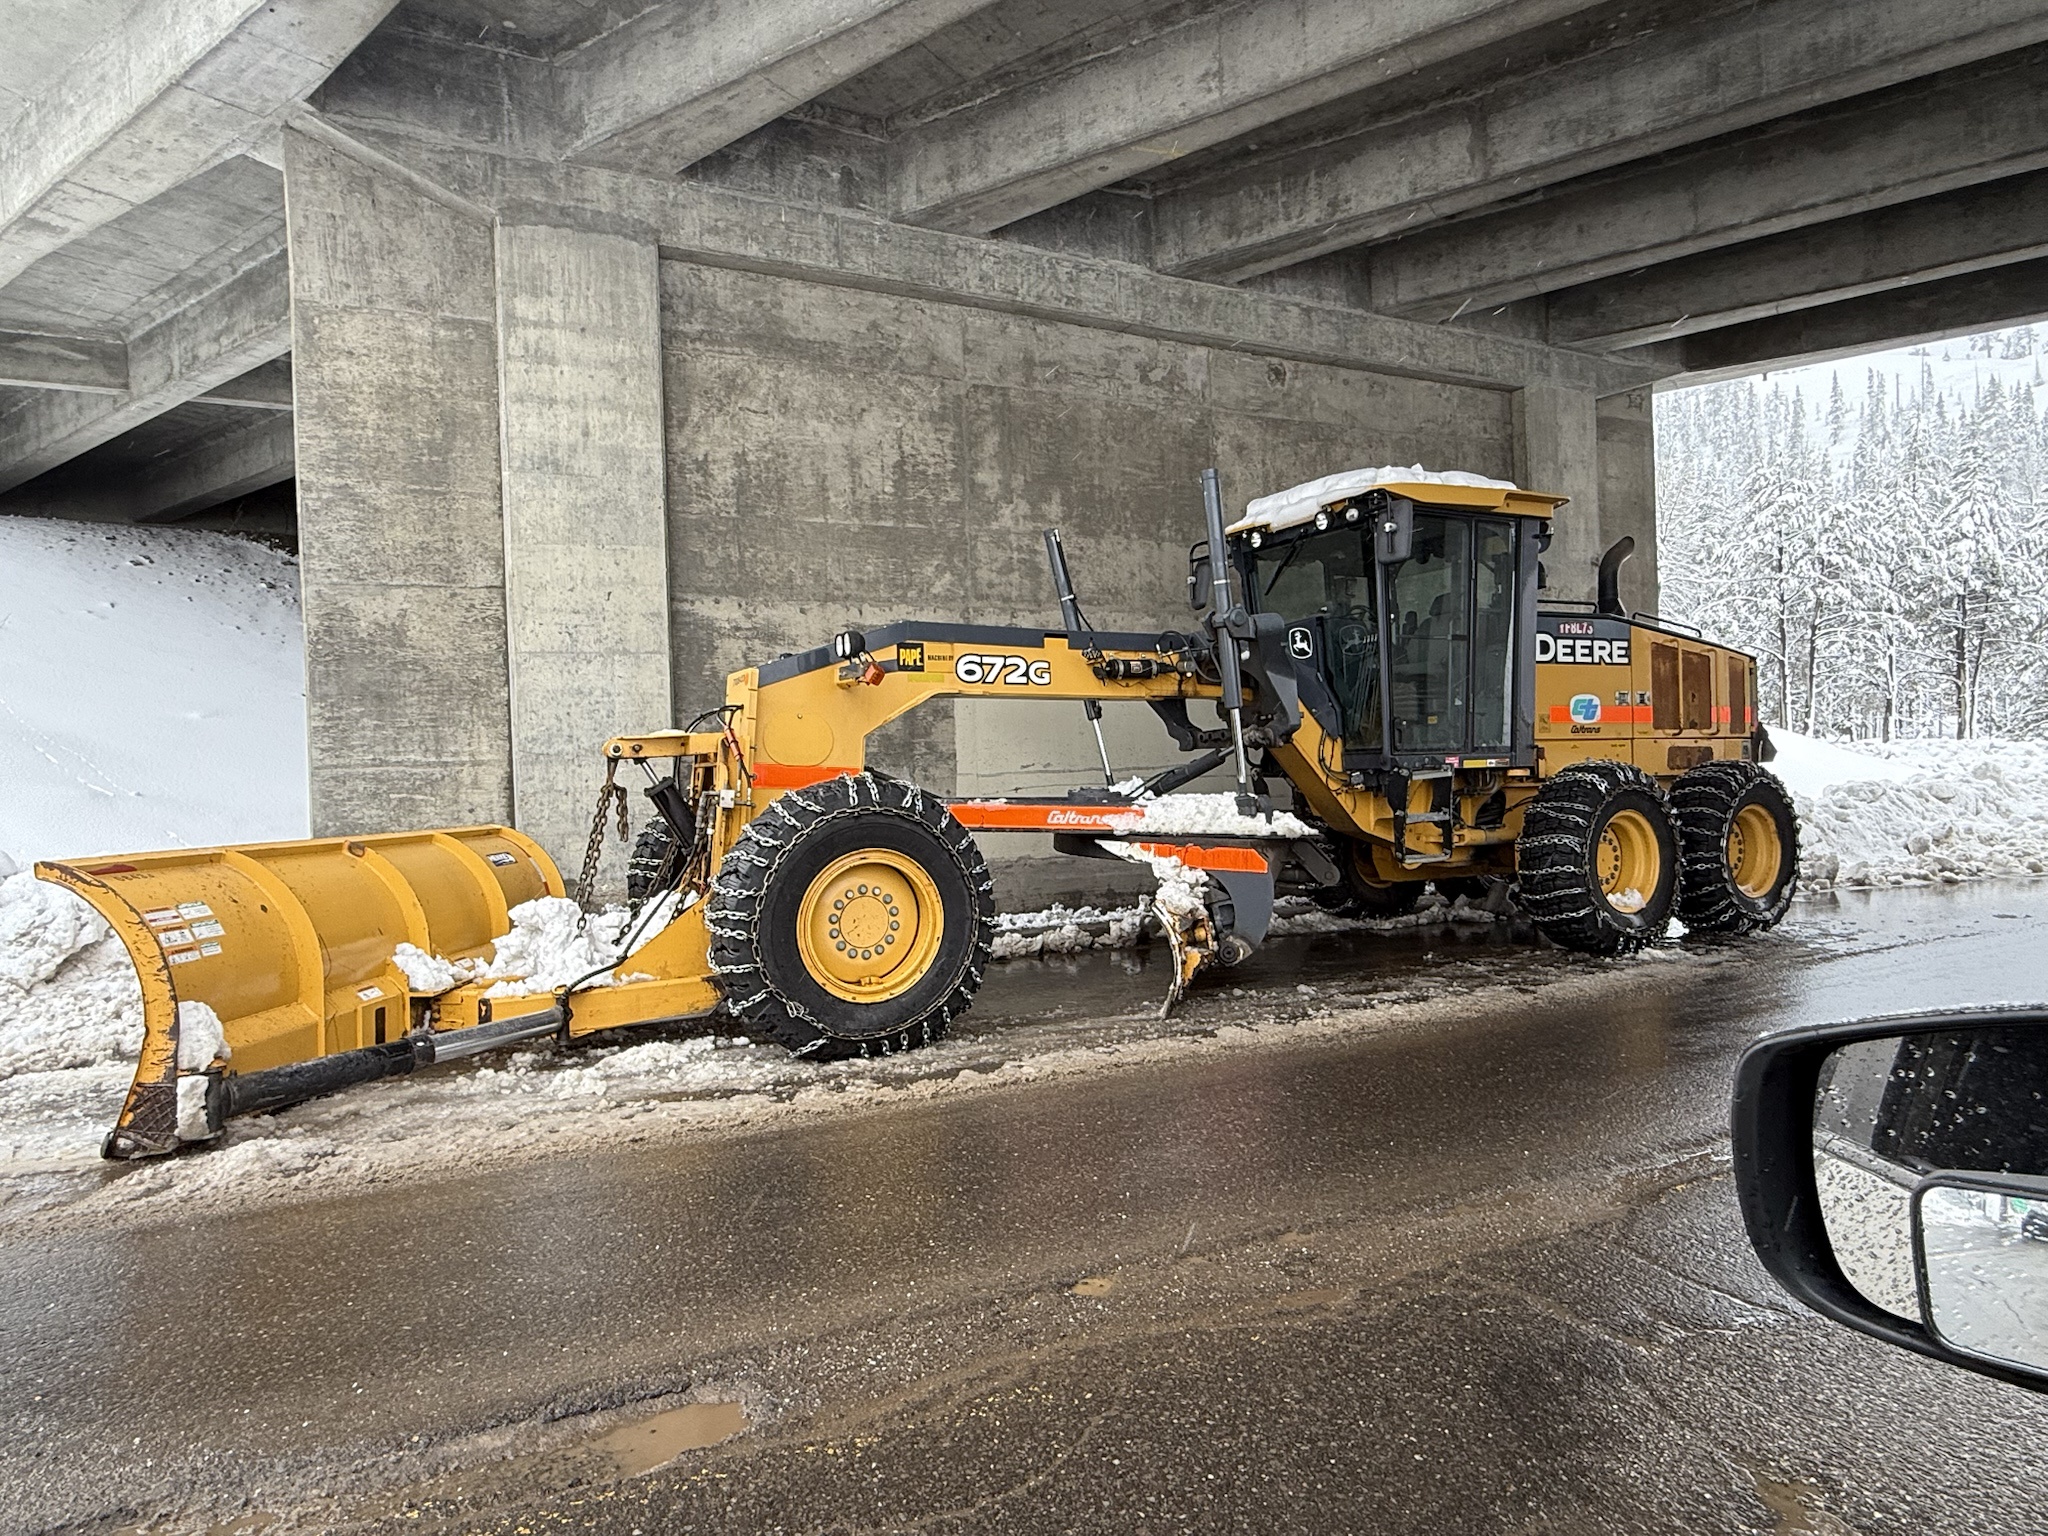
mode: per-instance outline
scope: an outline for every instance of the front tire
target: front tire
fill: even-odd
[[[977,845],[942,803],[910,784],[868,772],[785,793],[748,825],[721,865],[706,913],[712,968],[731,1012],[747,1026],[802,1054],[826,1060],[891,1052],[934,1043],[970,1004],[990,957],[994,918],[993,883]]]
[[[1678,837],[1666,798],[1650,776],[1629,763],[1598,761],[1571,765],[1543,783],[1527,811],[1516,847],[1520,904],[1539,930],[1563,947],[1609,957],[1631,953],[1654,941],[1666,929],[1678,891]]]
[[[1774,774],[1750,761],[1724,760],[1700,765],[1684,774],[1672,789],[1671,802],[1680,832],[1682,852],[1679,916],[1689,929],[1738,934],[1775,927],[1787,911],[1796,887],[1799,835],[1798,820],[1788,792]]]
[[[1383,883],[1371,878],[1364,871],[1373,868],[1368,846],[1352,839],[1339,839],[1336,852],[1342,873],[1338,884],[1311,891],[1311,900],[1320,908],[1335,915],[1365,919],[1388,919],[1413,913],[1427,884],[1420,880]]]

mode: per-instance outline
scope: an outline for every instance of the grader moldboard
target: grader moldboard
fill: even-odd
[[[1412,909],[1428,881],[1452,892],[1513,890],[1534,925],[1566,948],[1617,956],[1652,941],[1676,911],[1691,928],[1740,933],[1777,923],[1793,892],[1798,828],[1757,719],[1753,660],[1674,625],[1624,613],[1616,591],[1626,540],[1602,558],[1597,602],[1538,607],[1539,560],[1563,497],[1354,471],[1256,502],[1227,530],[1215,471],[1202,476],[1208,537],[1190,550],[1190,605],[1207,616],[1193,633],[1104,633],[1085,621],[1056,531],[1046,533],[1061,630],[902,622],[730,675],[725,702],[687,728],[613,739],[579,898],[586,901],[609,809],[625,810],[622,766],[642,772],[656,817],[636,847],[629,884],[643,928],[664,922],[624,965],[526,996],[480,979],[420,992],[393,956],[400,942],[454,960],[488,955],[519,903],[566,890],[546,852],[515,829],[488,827],[153,853],[36,866],[92,904],[120,935],[141,979],[146,1033],[135,1078],[103,1153],[113,1159],[160,1154],[219,1132],[225,1120],[518,1042],[729,1013],[745,1028],[819,1060],[933,1043],[973,999],[992,951],[993,885],[973,831],[1044,831],[1063,852],[1112,857],[1112,844],[1201,873],[1201,896],[1154,902],[1174,954],[1173,997],[1207,966],[1237,964],[1264,938],[1277,892],[1305,893],[1335,911],[1386,916]],[[1052,798],[947,799],[863,766],[870,734],[928,699],[962,696],[1080,700],[1097,727],[1104,702],[1144,701],[1189,759],[1137,786],[1090,787]],[[1236,809],[1193,836],[1147,831],[1174,790],[1226,765],[1236,774]],[[1289,785],[1296,818],[1274,819],[1272,780]],[[1215,727],[1190,718],[1194,700],[1216,705]]]

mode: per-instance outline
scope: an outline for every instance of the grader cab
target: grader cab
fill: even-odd
[[[1662,935],[1674,911],[1695,928],[1736,932],[1771,926],[1790,902],[1798,829],[1756,721],[1753,662],[1678,627],[1621,612],[1611,550],[1593,605],[1539,607],[1540,560],[1560,498],[1467,478],[1354,472],[1255,503],[1226,529],[1214,470],[1203,476],[1208,537],[1190,552],[1191,632],[1099,632],[1086,621],[1056,532],[1045,538],[1063,625],[1055,631],[906,621],[732,674],[724,702],[686,727],[612,739],[578,902],[590,900],[598,837],[637,774],[655,814],[633,853],[628,932],[590,973],[543,985],[480,968],[528,906],[567,892],[548,854],[513,829],[489,827],[40,863],[36,873],[80,893],[121,935],[142,981],[146,1041],[106,1156],[153,1156],[217,1134],[227,1119],[523,1041],[723,1014],[816,1060],[928,1046],[971,1004],[992,952],[995,890],[974,831],[1041,831],[1066,853],[1143,860],[1162,876],[1151,914],[1175,957],[1168,1005],[1206,968],[1240,963],[1264,939],[1277,894],[1302,893],[1344,913],[1389,914],[1412,908],[1424,888],[1508,890],[1551,940],[1592,954],[1621,955]],[[1145,781],[1105,782],[1055,797],[945,798],[866,766],[872,733],[928,700],[963,697],[1078,700],[1094,722],[1108,701],[1147,704],[1188,760]],[[1174,793],[1219,769],[1234,775],[1234,795]]]

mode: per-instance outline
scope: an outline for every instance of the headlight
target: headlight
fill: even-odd
[[[1318,511],[1314,520],[1316,528],[1320,531],[1327,530],[1330,525],[1330,521],[1327,511]]]

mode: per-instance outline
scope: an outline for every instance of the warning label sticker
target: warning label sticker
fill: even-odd
[[[160,944],[167,948],[182,945],[188,945],[194,942],[194,935],[190,929],[181,927],[162,931],[158,935]]]
[[[195,937],[203,939],[216,939],[224,936],[224,926],[217,921],[209,920],[191,924],[191,931]]]
[[[380,986],[370,985],[358,989],[357,994],[360,1000],[366,1002],[378,1000],[384,996],[383,990]]]
[[[167,954],[168,963],[175,965],[193,962],[201,958],[201,951],[194,949],[187,949]]]
[[[501,867],[513,865],[516,861],[516,856],[508,852],[500,851],[489,853],[488,859],[491,864]]]
[[[199,954],[203,956],[217,956],[223,951],[218,943],[205,943],[200,946]]]
[[[206,903],[200,902],[179,903],[177,909],[180,916],[187,919],[213,917],[213,911]]]
[[[143,914],[146,922],[152,925],[176,924],[181,921],[180,915],[175,908],[161,908],[147,911]]]

